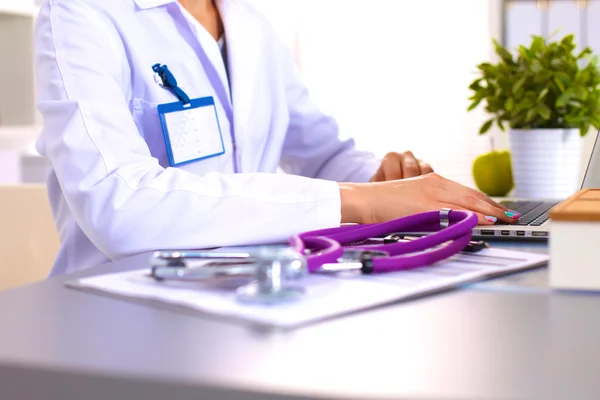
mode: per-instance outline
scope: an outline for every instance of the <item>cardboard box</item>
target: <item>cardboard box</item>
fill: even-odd
[[[551,221],[550,250],[550,287],[560,289],[600,290],[600,189],[583,189],[554,208],[550,214]]]

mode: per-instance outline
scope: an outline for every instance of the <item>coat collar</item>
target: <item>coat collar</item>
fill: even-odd
[[[229,0],[216,0],[225,28],[225,36],[228,53],[230,86],[226,84],[227,78],[222,56],[216,43],[212,37],[199,26],[194,24],[198,30],[196,38],[206,54],[210,62],[216,70],[223,85],[231,89],[232,103],[226,105],[232,115],[236,138],[241,143],[249,134],[247,126],[253,111],[253,99],[256,89],[256,77],[259,71],[260,60],[264,58],[264,45],[267,32],[262,18],[254,14],[251,7],[243,1]],[[176,0],[133,0],[140,9],[146,10],[178,2]]]
[[[136,5],[141,9],[144,10],[159,7],[168,4],[177,2],[177,0],[133,0]],[[229,0],[217,0],[218,3],[225,3]]]
[[[229,77],[227,77],[222,55],[214,39],[198,24],[191,22],[196,30],[196,37],[208,58],[218,74],[222,85],[230,90],[232,102],[227,105],[231,113],[236,139],[240,144],[248,134],[248,122],[252,114],[256,87],[256,78],[261,59],[265,59],[264,48],[266,31],[263,19],[253,13],[253,9],[243,1],[229,0],[215,0],[224,25],[229,67]],[[160,1],[164,2],[170,0],[135,0],[139,1]]]
[[[228,53],[229,65],[229,77],[232,91],[236,124],[236,134],[242,134],[252,110],[253,99],[256,88],[256,78],[261,60],[265,58],[264,51],[265,37],[266,33],[263,21],[252,13],[243,2],[227,0],[218,0],[219,8],[224,22]]]
[[[144,10],[157,7],[176,2],[178,0],[133,0],[140,9]]]

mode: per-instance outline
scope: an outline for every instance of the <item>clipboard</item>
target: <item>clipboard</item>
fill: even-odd
[[[200,284],[196,282],[180,282],[160,283],[150,277],[148,268],[79,279],[65,283],[68,287],[156,307],[221,317],[228,320],[253,324],[271,328],[292,329],[338,317],[449,290],[467,284],[523,270],[545,266],[549,259],[548,255],[492,248],[487,248],[477,252],[463,252],[442,262],[427,267],[404,271],[369,275],[350,273],[331,275],[312,274],[298,282],[305,289],[305,295],[297,301],[274,305],[244,304],[236,300],[235,289],[241,282],[229,282]]]

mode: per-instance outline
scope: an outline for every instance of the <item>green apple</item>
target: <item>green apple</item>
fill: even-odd
[[[472,171],[475,183],[480,191],[491,197],[503,197],[509,194],[514,187],[511,163],[510,152],[505,150],[500,151],[494,150],[490,152],[479,156],[474,160]]]

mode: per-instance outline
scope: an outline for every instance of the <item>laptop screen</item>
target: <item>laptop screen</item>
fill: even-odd
[[[600,188],[600,142],[599,138],[600,134],[600,130],[596,135],[594,146],[591,152],[590,158],[588,164],[582,183],[581,187],[582,189],[589,188]]]

